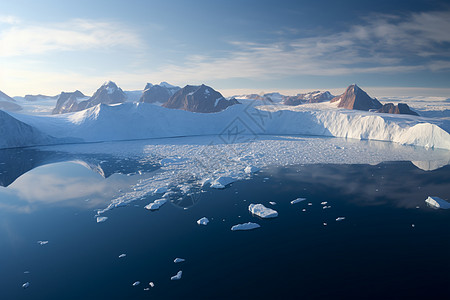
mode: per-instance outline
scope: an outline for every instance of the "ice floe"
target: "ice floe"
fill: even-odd
[[[250,230],[255,229],[260,227],[260,225],[256,223],[250,222],[246,222],[248,223],[239,224],[232,226],[231,229],[233,231],[237,231]]]
[[[306,198],[297,198],[293,200],[289,203],[293,204],[296,204],[306,200]]]
[[[200,218],[202,219],[197,220],[197,224],[200,225],[207,225],[209,222],[208,218],[204,217]]]
[[[45,245],[49,243],[49,241],[38,241],[36,242],[40,245]]]
[[[155,286],[154,282],[149,282],[149,286],[153,288]]]
[[[259,216],[257,217],[266,218],[273,218],[278,216],[278,212],[277,211],[266,207],[262,204],[250,204],[248,207],[249,211],[253,214]]]
[[[445,200],[435,196],[429,196],[425,201],[426,203],[432,207],[437,208],[446,209],[450,209],[450,203],[446,201]]]
[[[126,257],[126,254],[121,254],[117,257],[122,258]]]
[[[108,218],[109,217],[99,216],[96,218],[97,223],[101,223],[106,221]]]
[[[211,188],[219,189],[223,189],[224,188],[228,185],[236,181],[236,179],[231,177],[225,176],[221,177],[220,177],[212,182],[211,184]]]
[[[138,286],[140,283],[140,281],[137,281],[133,283],[132,286]]]
[[[180,280],[182,276],[182,271],[180,271],[182,270],[178,271],[176,275],[172,276],[171,278],[172,282],[174,280]]]
[[[153,202],[145,206],[145,209],[150,210],[152,211],[157,210],[168,201],[165,199],[158,199]]]
[[[270,202],[269,203],[269,204],[274,205],[278,204],[277,203],[272,201]]]
[[[161,188],[156,188],[153,193],[156,194],[163,194],[167,192],[168,190],[168,188],[166,187],[159,187]]]
[[[340,217],[336,218],[336,221],[340,221],[345,220],[345,217]]]
[[[245,173],[249,174],[257,172],[260,170],[258,167],[252,166],[247,166],[244,170]]]
[[[185,261],[185,259],[181,258],[175,258],[174,261],[174,263],[180,263]]]

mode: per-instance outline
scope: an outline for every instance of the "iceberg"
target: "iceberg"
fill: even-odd
[[[40,245],[45,245],[49,243],[49,241],[38,241],[36,242]]]
[[[117,257],[122,258],[126,257],[126,254],[122,254]]]
[[[140,281],[137,281],[133,283],[132,286],[138,286],[140,283]]]
[[[181,258],[175,258],[174,261],[174,263],[180,263],[185,261],[185,259]]]
[[[98,216],[96,219],[97,223],[101,223],[106,221],[108,218],[109,217],[104,217]]]
[[[204,217],[200,218],[202,219],[197,220],[197,224],[200,225],[207,225],[209,222],[208,218]]]
[[[26,289],[27,288],[29,287],[30,283],[31,282],[24,282],[26,283],[22,284],[22,288]]]
[[[437,208],[446,209],[450,209],[450,203],[438,197],[434,196],[429,196],[425,201],[426,203],[432,207]]]
[[[231,227],[231,230],[234,231],[250,230],[255,229],[260,227],[260,225],[256,223],[251,222],[247,222],[249,223],[238,224]]]
[[[297,204],[298,203],[306,200],[306,198],[298,198],[293,200],[289,203],[293,204]]]
[[[211,188],[219,189],[223,189],[224,188],[231,183],[236,181],[237,180],[231,177],[225,176],[224,177],[220,177],[212,182],[211,184]]]
[[[172,281],[176,280],[180,280],[182,276],[182,271],[180,271],[182,270],[178,271],[176,275],[172,276],[171,279]]]
[[[340,217],[336,218],[336,221],[340,221],[345,220],[345,217]]]
[[[258,216],[258,217],[265,218],[274,218],[278,216],[278,212],[272,209],[266,207],[262,204],[250,204],[248,208],[251,213]]]
[[[168,201],[165,199],[158,199],[153,202],[145,206],[145,209],[150,210],[152,211],[157,210]]]

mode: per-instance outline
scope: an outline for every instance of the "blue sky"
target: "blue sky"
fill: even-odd
[[[385,1],[299,1],[114,1],[19,1],[0,0],[0,89],[11,96],[35,93],[53,94],[78,89],[90,95],[106,80],[113,80],[125,90],[143,89],[146,82],[158,83],[164,81],[178,85],[205,83],[229,95],[238,92],[281,91],[294,93],[314,89],[340,90],[352,83],[378,91],[427,93],[450,96],[450,5],[443,1]]]

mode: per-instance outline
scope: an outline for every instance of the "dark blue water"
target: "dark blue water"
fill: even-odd
[[[223,190],[210,190],[174,204],[169,203],[154,213],[142,208],[156,198],[151,197],[111,211],[106,222],[96,223],[93,210],[105,207],[116,193],[113,189],[126,188],[133,176],[119,176],[115,173],[131,174],[138,171],[152,171],[151,167],[141,165],[132,159],[126,161],[112,157],[104,159],[93,156],[78,158],[90,161],[91,166],[107,161],[110,171],[102,176],[78,164],[63,162],[65,157],[59,157],[57,162],[29,164],[21,163],[22,172],[3,177],[6,187],[0,188],[0,299],[331,299],[448,299],[450,295],[450,211],[431,209],[423,201],[431,194],[450,200],[450,166],[427,172],[418,169],[409,162],[384,163],[376,166],[364,165],[312,165],[270,168],[258,173],[250,180],[238,182]],[[269,201],[275,201],[279,217],[271,220],[261,220],[250,215],[247,208],[250,203],[262,203],[269,207]],[[249,221],[260,223],[261,228],[245,232],[231,232],[231,226]],[[40,190],[38,184],[43,177],[62,179],[51,186],[55,191],[32,192]],[[195,221],[206,215],[211,220],[207,226],[198,226]],[[307,201],[294,205],[289,202],[298,197],[306,197]],[[180,270],[184,271],[180,281],[169,281]],[[185,258],[186,262],[179,264],[172,263],[175,257]],[[64,182],[79,184],[71,191]],[[331,208],[323,210],[321,201],[327,201]],[[151,280],[156,286],[144,292]],[[38,240],[49,240],[47,245],[38,245]],[[26,290],[21,287],[27,280],[31,284]],[[336,217],[346,217],[345,221],[335,222]],[[2,171],[14,173],[3,164]],[[83,187],[93,195],[82,194]],[[131,286],[136,280],[142,283],[136,287]],[[117,258],[122,253],[128,254],[125,258]]]

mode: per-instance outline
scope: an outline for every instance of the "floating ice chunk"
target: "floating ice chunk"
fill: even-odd
[[[171,277],[171,280],[180,280],[182,276],[182,272],[180,269],[177,274]]]
[[[278,204],[275,202],[269,202],[269,204],[274,205]]]
[[[327,226],[327,223],[325,222],[322,224],[325,226]]]
[[[30,271],[24,271],[24,274],[30,274]]]
[[[260,169],[254,166],[247,166],[244,170],[245,173],[249,174],[254,173],[259,171]]]
[[[38,241],[36,242],[40,245],[45,245],[49,243],[49,241]]]
[[[260,227],[260,225],[256,223],[251,222],[247,222],[249,223],[238,224],[231,227],[231,231],[250,230],[255,229]]]
[[[149,286],[153,288],[155,286],[153,282],[149,282]]]
[[[185,259],[179,258],[175,258],[174,261],[174,263],[180,263],[185,261]]]
[[[320,205],[325,205],[329,202],[326,201],[324,201],[320,203],[322,204]]]
[[[438,197],[434,196],[429,196],[425,201],[427,204],[435,208],[448,209],[450,209],[450,203]]]
[[[26,282],[22,284],[22,288],[26,289],[27,288],[29,287],[30,283],[28,282]]]
[[[323,209],[327,209],[332,207],[331,206],[323,206]]]
[[[278,216],[278,212],[272,209],[266,207],[262,204],[250,204],[248,208],[251,213],[258,216],[262,218],[273,218]]]
[[[220,177],[212,182],[211,184],[211,188],[222,189],[226,187],[229,184],[237,180],[231,177],[223,176],[224,177]]]
[[[306,212],[306,209],[302,209],[302,212]]]
[[[107,217],[103,217],[99,216],[99,218],[98,216],[96,220],[97,222],[98,223],[104,222],[109,218]]]
[[[308,206],[312,206],[312,203],[310,202],[309,201]]]
[[[161,188],[157,188],[152,192],[155,194],[163,194],[167,192],[168,191],[167,187],[159,187]]]
[[[202,219],[197,220],[197,224],[200,225],[207,225],[209,222],[208,218],[204,217],[200,218]]]
[[[298,203],[306,200],[306,198],[298,198],[293,200],[292,199],[291,204],[297,204]]]
[[[345,217],[340,217],[336,218],[336,221],[340,221],[345,220]]]
[[[126,254],[121,254],[117,257],[122,258],[126,257]]]
[[[149,288],[144,288],[144,291],[149,291],[151,289]]]
[[[157,210],[168,201],[165,199],[158,199],[153,202],[145,206],[146,209],[152,211]]]
[[[137,281],[133,283],[132,286],[138,286],[140,283],[140,281]]]

